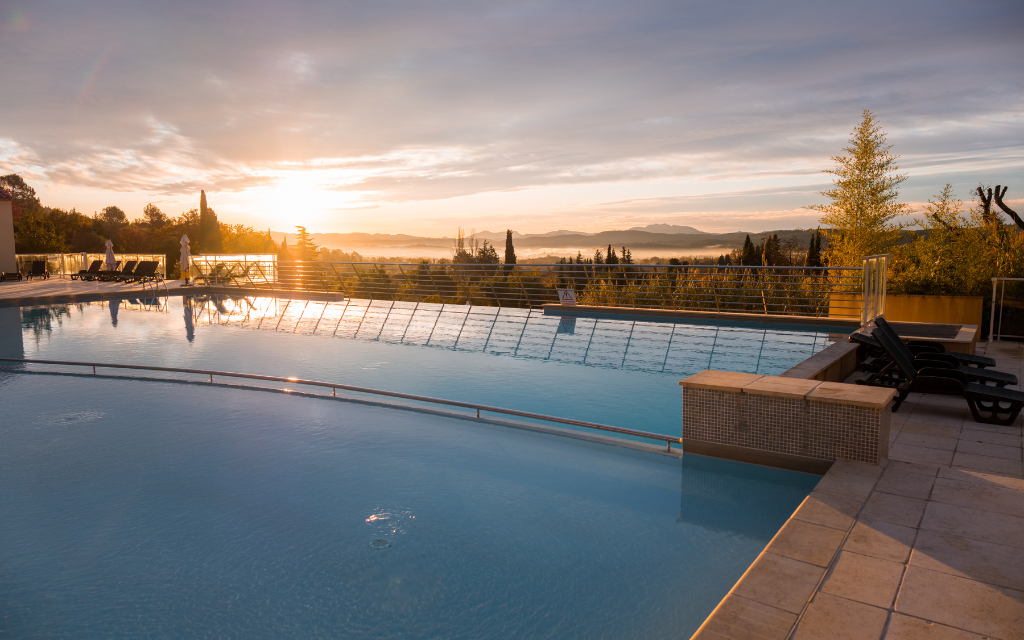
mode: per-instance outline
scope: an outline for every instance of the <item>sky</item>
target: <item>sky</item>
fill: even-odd
[[[819,1],[559,0],[419,0],[240,2],[208,0],[67,2],[0,0],[0,174],[19,173],[47,204],[91,213],[115,204],[135,219],[150,201],[172,216],[198,206],[201,188],[222,221],[287,231],[300,224],[316,232],[371,232],[453,236],[457,227],[539,233],[560,229],[596,232],[658,223],[689,225],[708,231],[756,231],[817,226],[817,214],[805,206],[823,202],[833,156],[839,155],[866,108],[876,115],[907,178],[900,199],[919,206],[951,182],[964,200],[979,183],[1009,185],[1006,202],[1024,204],[1024,7],[1020,0]]]

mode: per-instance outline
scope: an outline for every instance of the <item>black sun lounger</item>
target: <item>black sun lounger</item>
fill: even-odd
[[[1017,377],[1013,374],[992,370],[961,366],[951,354],[937,353],[928,353],[915,356],[890,328],[888,332],[881,325],[871,332],[876,341],[879,334],[886,336],[888,345],[885,350],[891,361],[893,351],[899,352],[905,361],[913,365],[916,370],[924,368],[941,368],[960,372],[968,381],[1001,387],[1017,384]],[[874,386],[897,387],[907,380],[901,367],[894,366],[895,362],[890,361],[860,383]],[[880,318],[876,320],[876,325],[885,320]]]
[[[125,263],[123,268],[112,271],[102,272],[101,279],[108,281],[112,280],[116,281],[127,275],[131,275],[136,268],[138,261],[130,260]]]
[[[95,260],[90,265],[89,269],[85,270],[81,270],[76,274],[71,274],[71,279],[73,280],[77,278],[83,280],[90,280],[99,274],[102,264],[102,260]]]
[[[957,366],[972,366],[982,369],[996,365],[995,360],[982,356],[941,350],[941,344],[936,345],[926,343],[922,341],[912,341],[905,344],[913,356],[933,360],[941,360]],[[868,370],[874,370],[879,362],[887,360],[887,356],[878,341],[867,333],[855,332],[849,336],[850,342],[855,342],[865,347],[867,357],[861,366]]]
[[[46,261],[33,261],[31,270],[29,274],[27,274],[27,278],[30,279],[34,277],[41,277],[45,279],[49,279],[49,274],[46,268],[47,264]]]
[[[157,261],[143,261],[138,264],[133,273],[121,276],[117,279],[122,282],[126,282],[145,281],[153,279],[156,275],[156,269],[159,264]]]
[[[906,343],[909,350],[916,356],[932,359],[947,359],[951,357],[956,360],[959,365],[983,368],[996,365],[996,361],[991,358],[969,354],[964,354],[947,351],[942,343],[918,340],[912,340]],[[883,316],[875,319],[876,326],[880,328],[893,338],[902,341],[897,333]],[[934,358],[934,354],[943,354],[942,358]]]
[[[894,413],[911,392],[962,396],[968,404],[976,422],[1008,426],[1013,424],[1024,405],[1024,392],[969,382],[964,374],[958,370],[928,367],[917,369],[914,362],[898,345],[902,345],[901,341],[894,341],[882,329],[876,328],[871,332],[906,378],[896,389],[898,393],[893,405]]]

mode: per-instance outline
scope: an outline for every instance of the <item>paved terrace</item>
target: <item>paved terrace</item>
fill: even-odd
[[[892,418],[890,458],[883,466],[838,461],[697,634],[698,638],[895,639],[1024,639],[1024,468],[1021,418],[1010,428],[975,423],[963,399],[914,393]],[[1024,379],[1024,344],[999,342],[986,349],[1002,369]],[[986,353],[982,342],[977,353]]]
[[[127,296],[132,297],[139,297],[145,294],[151,294],[154,288],[153,284],[126,283],[72,280],[68,277],[53,276],[48,279],[35,278],[30,280],[0,282],[0,303],[46,304],[52,302],[73,300],[77,298],[90,299]],[[156,285],[162,295],[165,285],[169,293],[174,292],[185,283],[181,280],[169,280]]]

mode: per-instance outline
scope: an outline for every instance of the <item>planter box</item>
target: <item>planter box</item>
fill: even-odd
[[[922,322],[944,324],[962,324],[980,326],[982,322],[983,297],[977,296],[894,295],[887,295],[885,318],[890,321],[899,322]]]

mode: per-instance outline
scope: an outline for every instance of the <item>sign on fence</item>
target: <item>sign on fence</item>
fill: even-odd
[[[557,291],[560,302],[563,305],[575,306],[577,304],[575,292],[573,289],[569,289],[557,288]]]

